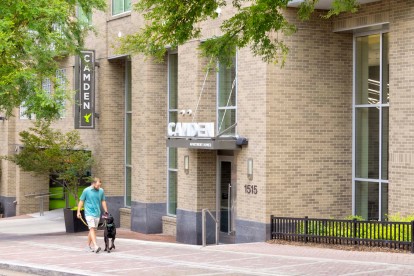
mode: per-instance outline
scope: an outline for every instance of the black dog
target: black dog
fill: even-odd
[[[113,216],[110,214],[105,214],[103,217],[105,221],[104,226],[104,232],[105,250],[103,251],[107,251],[109,254],[112,249],[115,249],[114,241],[116,237],[116,225],[115,225]],[[109,242],[111,238],[111,241],[112,239],[111,246],[109,246]]]

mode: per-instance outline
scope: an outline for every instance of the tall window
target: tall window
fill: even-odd
[[[368,220],[384,220],[388,210],[388,165],[389,125],[389,66],[388,49],[389,39],[388,33],[379,33],[355,37],[355,78],[354,101],[354,171],[353,175],[354,195],[354,213]]]
[[[236,127],[235,129],[237,107],[236,103],[237,99],[237,87],[236,64],[236,58],[233,59],[233,65],[229,67],[219,63],[218,77],[217,110],[218,114],[217,115],[217,134],[224,132],[223,135],[224,136],[236,135]]]
[[[55,90],[55,93],[57,89],[59,89],[64,93],[65,93],[66,89],[66,82],[67,80],[66,69],[57,69],[56,72],[56,78],[55,85],[54,87],[52,81],[50,78],[46,78],[42,80],[41,84],[42,90],[44,90],[47,94],[51,95]],[[23,101],[21,105],[20,104],[19,117],[21,119],[35,119],[35,115],[33,114],[27,114],[27,107]],[[65,108],[66,102],[64,99],[64,94],[61,98],[58,103],[62,106],[61,112],[60,113],[60,117],[63,118],[65,117]]]
[[[30,119],[32,119],[34,115],[32,114],[27,114],[27,108],[25,104],[25,102],[22,102],[19,108],[19,118],[23,120]]]
[[[52,92],[52,84],[50,78],[46,78],[42,80],[42,89],[50,95]]]
[[[177,122],[178,102],[178,54],[174,52],[170,52],[168,56],[168,122]],[[177,203],[177,148],[168,148],[167,157],[167,162],[168,166],[167,171],[167,189],[168,193],[167,204],[167,215],[176,215]]]
[[[131,207],[131,191],[132,169],[131,153],[132,151],[132,96],[131,89],[132,91],[131,80],[131,61],[126,59],[125,70],[125,177],[125,206]]]
[[[92,13],[85,13],[81,7],[79,5],[77,8],[77,16],[78,20],[85,23],[89,25],[92,25]]]
[[[131,0],[112,0],[112,15],[115,15],[130,11],[131,11]]]
[[[56,84],[61,90],[66,91],[66,82],[67,80],[66,69],[60,69],[56,70]],[[65,105],[66,107],[66,102],[63,98],[59,103],[63,108],[60,113],[60,117],[63,118],[64,118],[66,114]]]
[[[57,37],[62,38],[62,39],[66,37],[65,36],[62,29],[62,26],[56,23],[53,23],[52,26],[53,31]],[[56,49],[57,51],[55,42],[51,42],[50,46],[50,50],[55,51]]]

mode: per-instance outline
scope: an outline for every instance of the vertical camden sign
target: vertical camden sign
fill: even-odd
[[[95,110],[94,103],[95,93],[94,88],[95,77],[94,73],[95,65],[95,51],[85,51],[87,50],[81,52],[79,63],[80,74],[79,77],[79,88],[78,99],[79,111],[77,121],[77,128],[84,129],[94,129]]]

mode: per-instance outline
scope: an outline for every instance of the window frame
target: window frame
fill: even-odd
[[[67,72],[66,68],[60,68],[56,70],[56,83],[58,83],[61,87],[62,89],[66,91],[67,87],[66,85],[67,79]],[[66,100],[63,100],[62,104],[63,108],[61,113],[60,116],[61,119],[66,118]]]
[[[113,16],[117,16],[125,14],[130,13],[132,9],[132,1],[130,0],[112,0],[111,3],[111,15]],[[122,12],[118,13],[114,13],[114,1],[122,1],[123,9],[122,7]],[[127,1],[131,1],[129,10],[125,10],[125,2]]]
[[[234,110],[235,112],[235,119],[234,123],[237,123],[237,114],[238,90],[238,54],[236,51],[236,55],[234,57],[234,64],[233,64],[235,72],[235,80],[234,91],[230,92],[235,94],[234,97],[234,105],[224,106],[225,107],[220,106],[220,66],[219,62],[217,63],[218,69],[216,75],[217,82],[216,83],[216,130],[217,134],[215,135],[219,135],[221,130],[222,131],[226,129],[221,129],[222,122],[224,122],[224,118],[226,115],[227,110],[231,110],[230,111]],[[225,137],[236,136],[237,134],[237,124],[234,128],[234,135],[232,134],[227,134],[225,133],[221,136]],[[223,111],[224,109],[224,113],[223,118],[220,118],[220,111]]]
[[[78,20],[82,20],[90,26],[93,25],[92,16],[93,18],[93,13],[87,14],[83,11],[81,6],[79,4],[77,7],[76,13],[76,17],[77,15]],[[87,20],[84,20],[85,19]]]
[[[178,183],[178,148],[173,148],[167,147],[167,202],[166,211],[167,215],[172,217],[176,217],[176,213],[178,208],[178,189],[177,191]],[[176,50],[168,50],[167,73],[167,124],[170,123],[171,117],[171,113],[178,113],[178,84],[175,92],[177,99],[176,98],[177,107],[171,109],[170,95],[171,97],[171,80],[170,75],[171,71],[170,57],[173,55],[177,55],[177,85],[178,83],[178,54]],[[175,173],[176,197],[176,201],[177,205],[175,211],[175,213],[170,211],[170,194],[171,186],[170,177],[171,173]],[[170,150],[174,150],[176,158],[175,162],[176,166],[175,168],[171,167],[170,158]]]
[[[389,192],[389,172],[387,179],[382,179],[383,159],[383,142],[384,134],[383,130],[384,126],[383,121],[383,109],[388,109],[388,117],[389,115],[389,100],[385,103],[383,103],[384,99],[383,94],[384,89],[383,84],[383,77],[384,69],[383,65],[384,59],[384,35],[389,33],[388,27],[385,27],[379,30],[375,30],[364,32],[360,32],[354,33],[353,40],[353,87],[352,110],[352,214],[357,216],[356,211],[357,207],[356,204],[357,182],[377,183],[378,187],[378,221],[384,220],[382,212],[385,205],[385,200],[383,203],[383,185],[387,185],[387,189]],[[357,39],[360,37],[371,36],[374,35],[379,35],[380,39],[379,76],[379,85],[380,89],[379,94],[379,100],[377,104],[365,103],[357,104],[357,92],[358,86],[357,79]],[[356,167],[357,155],[360,152],[356,152],[357,148],[357,128],[356,130],[357,122],[357,110],[364,108],[375,108],[379,109],[378,136],[378,178],[360,177],[356,177],[357,168]],[[389,148],[389,123],[388,125],[388,150]],[[388,65],[389,63],[389,52],[388,54]],[[387,48],[389,51],[389,43]]]
[[[124,135],[125,142],[124,146],[125,158],[124,162],[125,166],[125,175],[124,206],[130,208],[132,205],[132,173],[133,169],[132,162],[132,114],[133,116],[132,107],[132,62],[128,57],[125,61],[125,87],[124,91],[125,99],[125,105],[124,109],[125,113],[125,118]],[[129,126],[131,130],[129,133],[128,131]],[[128,169],[130,177],[128,179]],[[129,202],[127,201],[129,196]],[[127,159],[129,155],[129,160]],[[130,117],[130,119],[127,118]]]

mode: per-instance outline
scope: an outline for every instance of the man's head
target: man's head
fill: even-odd
[[[99,190],[100,186],[101,188],[101,183],[100,178],[96,177],[95,177],[92,182],[91,184],[92,186],[95,190]]]

